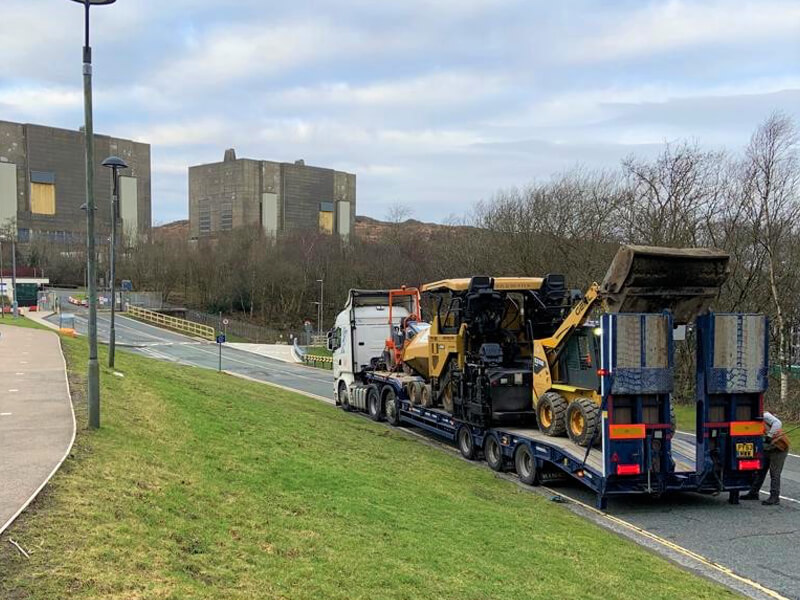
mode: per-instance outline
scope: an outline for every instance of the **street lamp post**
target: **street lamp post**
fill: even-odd
[[[115,156],[110,156],[103,161],[102,165],[108,168],[112,169],[112,180],[111,230],[110,253],[110,270],[111,310],[109,341],[109,367],[113,368],[115,365],[115,314],[116,308],[115,275],[116,241],[117,222],[119,212],[118,208],[119,204],[119,171],[128,167],[124,160]]]
[[[97,353],[97,293],[96,270],[94,181],[94,147],[92,97],[92,55],[90,43],[90,9],[92,5],[109,5],[117,0],[71,0],[84,5],[85,10],[84,25],[85,29],[83,53],[83,79],[84,95],[86,184],[87,204],[87,260],[88,306],[89,313],[88,326],[89,355],[88,366],[88,384],[87,388],[89,426],[94,429],[100,428],[100,401],[99,368]]]
[[[12,261],[12,315],[15,319],[19,317],[18,301],[16,283],[16,237],[15,232],[12,232],[11,237]]]
[[[318,335],[321,336],[323,332],[323,327],[324,311],[323,307],[324,297],[324,279],[318,279],[317,282],[320,283],[320,298],[319,302],[318,325]]]
[[[5,310],[5,284],[3,278],[3,266],[2,243],[2,237],[0,237],[0,318],[4,318]]]

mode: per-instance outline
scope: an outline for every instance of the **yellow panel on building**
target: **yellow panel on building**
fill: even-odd
[[[31,212],[35,214],[51,215],[55,215],[55,185],[50,183],[39,183],[31,182]]]
[[[319,211],[319,228],[320,232],[328,234],[332,234],[334,225],[334,212]]]

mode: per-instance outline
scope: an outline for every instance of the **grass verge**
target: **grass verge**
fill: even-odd
[[[731,592],[686,572],[656,556],[489,472],[388,428],[297,395],[202,369],[177,366],[119,351],[116,364],[122,378],[102,368],[103,427],[98,432],[81,431],[74,452],[33,507],[7,534],[31,553],[27,560],[8,543],[0,543],[0,597],[29,600],[60,598],[269,599],[564,598],[734,598]],[[77,404],[82,407],[86,340],[63,339]],[[77,411],[85,428],[85,414]]]

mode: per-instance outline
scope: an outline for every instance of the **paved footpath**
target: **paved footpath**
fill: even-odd
[[[75,433],[75,424],[66,376],[65,365],[58,337],[55,333],[0,324],[0,534],[4,531],[39,492],[59,467],[71,449]]]

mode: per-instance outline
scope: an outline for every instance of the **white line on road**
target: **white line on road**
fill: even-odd
[[[10,416],[13,414],[10,412],[2,412],[4,413],[0,413],[0,416]]]
[[[17,392],[20,390],[16,389],[9,389],[8,392]]]

